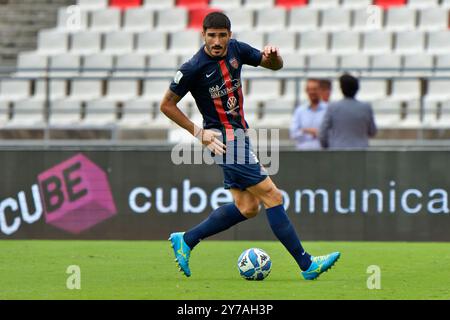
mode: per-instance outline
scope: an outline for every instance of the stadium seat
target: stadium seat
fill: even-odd
[[[288,20],[289,22],[288,29],[294,31],[314,31],[318,29],[319,23],[319,10],[307,7],[300,7],[291,9],[288,13],[289,17]]]
[[[45,76],[47,73],[48,60],[47,55],[42,55],[36,52],[23,52],[18,54],[17,69],[16,76],[31,77],[38,77]],[[24,69],[40,69],[38,70],[22,70]]]
[[[286,72],[286,69],[291,68],[301,69],[305,68],[306,64],[305,63],[305,56],[297,54],[298,53],[285,53],[287,54],[283,54],[283,58],[284,66],[283,68]]]
[[[397,76],[399,75],[402,63],[401,55],[394,54],[388,53],[390,54],[382,54],[376,55],[372,57],[372,66],[371,64],[372,69],[371,74],[375,76],[382,76],[386,77]],[[380,68],[382,70],[376,70]]]
[[[277,46],[280,50],[283,57],[284,59],[285,54],[290,53],[296,52],[297,34],[298,33],[286,31],[272,31],[274,32],[269,32],[267,35],[267,39],[266,43],[269,45]]]
[[[348,54],[360,51],[360,33],[351,31],[343,31],[339,32],[335,32],[331,34],[331,49],[332,53],[337,54]]]
[[[248,86],[249,91],[247,97],[250,99],[263,101],[269,99],[273,99],[278,98],[281,94],[281,85],[280,80],[276,79],[264,80],[266,79],[255,79],[253,80],[249,80],[249,88]]]
[[[438,7],[434,7],[432,8],[426,8],[419,10],[418,15],[418,28],[425,31],[444,30],[448,29],[448,22],[449,12]]]
[[[77,11],[72,8],[74,7],[63,7],[58,10],[58,17],[57,28],[63,31],[75,31],[84,30],[88,28],[88,11],[84,11],[80,10]]]
[[[360,53],[354,53],[352,54],[347,54],[340,56],[340,68],[341,68],[343,72],[350,72],[362,74],[367,74],[369,70],[370,66],[370,56]]]
[[[189,12],[189,19],[188,28],[192,29],[201,30],[202,30],[203,26],[203,21],[206,16],[210,13],[213,12],[220,11],[219,9],[215,9],[206,7],[207,8],[198,8],[190,9]]]
[[[117,7],[121,9],[127,9],[135,7],[138,7],[142,5],[142,0],[110,0],[110,6],[115,7]]]
[[[450,99],[450,92],[448,89],[450,86],[450,80],[433,79],[429,79],[428,82],[426,95],[424,96],[424,100],[426,105],[430,105],[431,103],[449,101]],[[428,108],[428,106],[425,107]]]
[[[338,66],[338,61],[337,56],[329,53],[322,54],[316,54],[308,56],[308,77],[322,77],[333,76],[336,74]],[[313,69],[320,69],[322,68],[331,70],[310,70]]]
[[[194,55],[198,51],[200,47],[201,35],[199,31],[195,30],[185,30],[183,31],[174,32],[170,34],[169,48],[169,52],[173,54],[189,54]]]
[[[381,100],[387,96],[387,84],[385,80],[371,79],[360,79],[360,89],[357,95],[357,98],[363,101],[369,101]]]
[[[223,10],[237,9],[241,8],[241,0],[211,0],[209,4],[211,8],[215,8]]]
[[[415,29],[416,25],[416,10],[406,7],[400,7],[396,8],[390,8],[386,13],[386,29],[392,31],[406,31]]]
[[[450,9],[450,0],[442,0],[441,3],[441,8],[446,9]]]
[[[395,52],[399,54],[409,54],[420,53],[425,50],[425,34],[421,31],[407,31],[403,32],[397,32],[395,36]]]
[[[403,103],[406,108],[404,112],[408,113],[413,110],[418,111],[419,107],[419,101],[421,94],[421,85],[420,80],[398,79],[394,79],[392,82],[392,91],[387,100],[399,101]]]
[[[372,5],[373,1],[371,0],[342,0],[342,4],[340,5],[344,8],[349,9],[367,9],[368,6]]]
[[[117,56],[115,67],[114,75],[117,76],[129,77],[138,76],[143,76],[145,72],[147,66],[146,57],[145,55],[139,54],[133,52],[133,53],[121,55]],[[133,70],[119,70],[121,69],[135,69]]]
[[[80,56],[73,54],[69,54],[62,54],[51,56],[49,59],[49,74],[56,77],[70,77],[77,76],[79,73],[81,65]],[[61,70],[63,69],[69,69],[67,70]],[[72,68],[74,70],[68,70]]]
[[[406,4],[407,0],[374,0],[374,5],[380,6],[381,7],[385,9],[391,8],[392,7],[403,6]]]
[[[244,7],[253,9],[272,8],[274,7],[274,0],[245,0],[244,5]]]
[[[154,11],[150,9],[142,8],[132,8],[125,11],[124,16],[124,24],[123,26],[124,30],[129,31],[140,32],[153,30],[154,26]]]
[[[91,100],[86,103],[85,116],[82,122],[83,125],[94,126],[101,126],[113,124],[117,121],[117,105],[115,101],[101,99],[98,100]]]
[[[428,34],[427,49],[427,53],[432,54],[444,54],[450,52],[450,30],[447,30],[443,31],[437,31],[429,32]]]
[[[294,109],[294,102],[285,100],[275,99],[270,99],[263,102],[262,107],[262,118],[257,121],[256,126],[258,128],[266,128],[270,129],[272,128],[289,127],[291,123]]]
[[[107,93],[105,99],[117,101],[124,101],[135,98],[138,94],[138,81],[134,80],[111,79],[107,81]]]
[[[143,93],[141,97],[139,98],[141,98],[148,101],[161,101],[165,93],[169,88],[170,82],[172,81],[168,80],[144,80],[143,87]]]
[[[176,5],[181,7],[185,7],[189,9],[205,8],[208,7],[209,1],[207,0],[177,0],[176,3]]]
[[[260,9],[255,11],[256,17],[256,30],[261,31],[267,31],[265,32],[273,31],[284,30],[286,26],[286,9],[279,7],[273,8],[266,8]]]
[[[148,101],[140,100],[129,100],[124,103],[122,110],[122,116],[119,123],[120,126],[131,128],[149,127],[152,125],[154,105],[150,104]]]
[[[408,0],[407,6],[413,8],[428,8],[435,7],[435,8],[439,6],[439,0]]]
[[[167,50],[168,44],[168,36],[166,32],[160,31],[151,31],[147,32],[137,33],[137,41],[136,52],[146,54],[163,53]]]
[[[75,79],[71,81],[70,86],[70,92],[66,100],[86,101],[94,99],[98,99],[102,97],[102,90],[103,84],[102,80],[90,80],[86,78],[82,79]]]
[[[49,100],[54,101],[52,100],[62,99],[67,97],[67,81],[63,80],[53,80],[48,81]],[[35,80],[35,90],[34,95],[31,97],[36,100],[45,100],[47,95],[47,85],[45,80]]]
[[[431,76],[432,72],[429,70],[432,70],[434,66],[433,61],[433,56],[423,53],[418,54],[410,54],[403,57],[404,61],[403,66],[403,74],[406,76],[415,76],[420,77]],[[412,70],[420,68],[425,70]]]
[[[124,54],[131,53],[134,48],[134,34],[129,32],[119,31],[114,31],[105,34],[104,46],[103,49],[104,53],[111,54]]]
[[[387,31],[381,30],[375,31],[370,31],[362,33],[362,51],[367,54],[381,54],[391,52],[393,45],[393,37],[392,33]]]
[[[33,127],[42,126],[46,123],[44,109],[45,103],[43,100],[29,99],[15,101],[13,105],[12,120],[8,121],[7,126],[22,127]]]
[[[73,126],[79,124],[81,120],[81,110],[82,102],[78,100],[69,99],[62,99],[58,100],[52,101],[50,106],[51,110],[49,117],[49,122],[50,126],[55,127],[62,127]]]
[[[156,27],[158,30],[175,32],[176,31],[184,30],[187,26],[188,22],[188,11],[184,8],[173,8],[169,9],[164,9],[156,11],[156,20],[157,22]]]
[[[66,32],[53,30],[41,30],[38,35],[38,53],[49,55],[63,53],[68,50],[68,35]]]
[[[435,75],[438,76],[450,76],[450,54],[448,53],[446,54],[441,54],[436,56]]]
[[[0,80],[0,101],[15,101],[28,98],[30,95],[30,81],[26,80],[18,80],[10,79],[6,80]]]
[[[329,9],[334,8],[338,8],[339,6],[339,0],[309,0],[309,6],[314,8]]]
[[[231,22],[233,32],[247,31],[252,29],[253,27],[253,10],[251,9],[239,8],[237,9],[228,9],[224,12],[229,18]]]
[[[351,24],[351,11],[346,9],[338,8],[333,9],[325,9],[321,10],[322,22],[320,28],[325,31],[344,31],[349,29]]]
[[[5,101],[0,101],[0,125],[4,126],[9,120],[9,103]]]
[[[163,55],[159,54],[154,54],[150,55],[149,60],[149,67],[152,68],[166,68],[170,69],[169,74],[173,76],[174,75],[172,71],[177,69],[179,65],[178,59],[178,55],[174,54],[167,53]]]
[[[85,31],[82,31],[71,34],[71,47],[70,52],[73,54],[80,54],[84,55],[93,54],[100,52],[101,48],[101,33],[97,32]]]
[[[155,10],[165,9],[172,8],[175,6],[175,0],[143,0],[143,3],[144,7],[149,8]]]
[[[103,9],[108,7],[108,0],[77,0],[77,5],[81,7],[82,10],[96,10]]]
[[[265,43],[264,38],[264,34],[263,32],[253,31],[248,30],[246,31],[239,32],[235,34],[235,38],[239,41],[241,41],[247,43],[252,46],[258,49],[262,49],[264,47]]]
[[[107,9],[93,11],[91,13],[91,18],[90,29],[93,31],[106,32],[119,30],[121,27],[121,11],[116,8],[111,8]]]
[[[113,56],[108,54],[96,53],[98,54],[93,54],[84,56],[83,60],[82,75],[88,77],[103,77],[108,75],[112,71],[113,67]],[[99,70],[92,70],[94,69],[101,69]]]
[[[308,4],[308,0],[276,0],[275,3],[276,6],[284,7],[287,9],[291,9],[295,7],[305,6]]]
[[[300,33],[300,39],[299,52],[303,54],[314,54],[323,53],[327,52],[328,46],[328,33],[321,31],[306,31]]]
[[[370,6],[372,7],[360,8],[353,10],[353,16],[352,29],[355,31],[362,31],[360,32],[369,31],[382,31],[383,27],[383,10],[375,6]]]

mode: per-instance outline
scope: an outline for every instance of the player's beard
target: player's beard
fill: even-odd
[[[225,56],[226,53],[226,49],[224,47],[220,46],[208,46],[207,44],[207,50],[209,54],[213,57],[221,57]]]

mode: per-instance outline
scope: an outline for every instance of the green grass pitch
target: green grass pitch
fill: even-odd
[[[0,241],[0,299],[233,299],[248,299],[252,300],[279,299],[450,299],[450,243],[329,242],[303,242],[309,252],[317,255],[337,251],[342,253],[341,258],[334,267],[315,281],[303,281],[294,260],[279,242],[231,241],[203,241],[193,252],[191,258],[192,277],[186,278],[181,274],[173,261],[173,254],[168,241]],[[260,247],[272,257],[272,273],[263,281],[247,281],[239,277],[236,262],[241,252],[249,247]],[[69,290],[65,284],[71,275],[65,272],[70,265],[79,265],[81,273],[81,290]],[[367,289],[367,279],[372,275],[366,272],[370,265],[379,265],[381,272],[381,289]]]

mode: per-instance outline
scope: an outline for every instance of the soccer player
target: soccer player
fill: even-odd
[[[241,222],[254,217],[258,214],[260,202],[264,205],[269,223],[275,235],[291,254],[299,266],[305,279],[312,280],[333,266],[340,256],[339,252],[323,256],[312,256],[305,251],[284,209],[282,195],[260,164],[253,151],[247,135],[240,144],[238,132],[244,132],[249,128],[244,116],[242,87],[240,75],[243,64],[262,67],[273,70],[279,70],[284,66],[278,47],[266,46],[262,52],[244,43],[231,39],[231,23],[227,16],[219,12],[214,12],[207,15],[203,22],[203,33],[204,44],[200,49],[188,62],[184,63],[176,74],[160,105],[161,111],[169,118],[194,136],[215,155],[216,163],[223,168],[225,189],[230,189],[234,202],[223,206],[213,211],[208,218],[187,232],[172,233],[169,239],[173,248],[176,260],[182,272],[189,277],[191,273],[189,266],[190,253],[201,240],[223,231]],[[197,127],[176,105],[190,91],[203,117],[203,128]],[[240,158],[235,155],[243,152],[244,156]],[[230,161],[228,154],[232,154]]]

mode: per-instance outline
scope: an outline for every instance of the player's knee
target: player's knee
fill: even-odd
[[[283,204],[283,196],[281,192],[281,191],[274,187],[268,193],[271,203],[275,205],[279,205]]]
[[[238,206],[242,215],[249,219],[253,218],[257,216],[260,210],[260,206],[259,201],[251,201],[253,202],[248,202],[244,204],[240,204],[242,205],[240,207]]]

